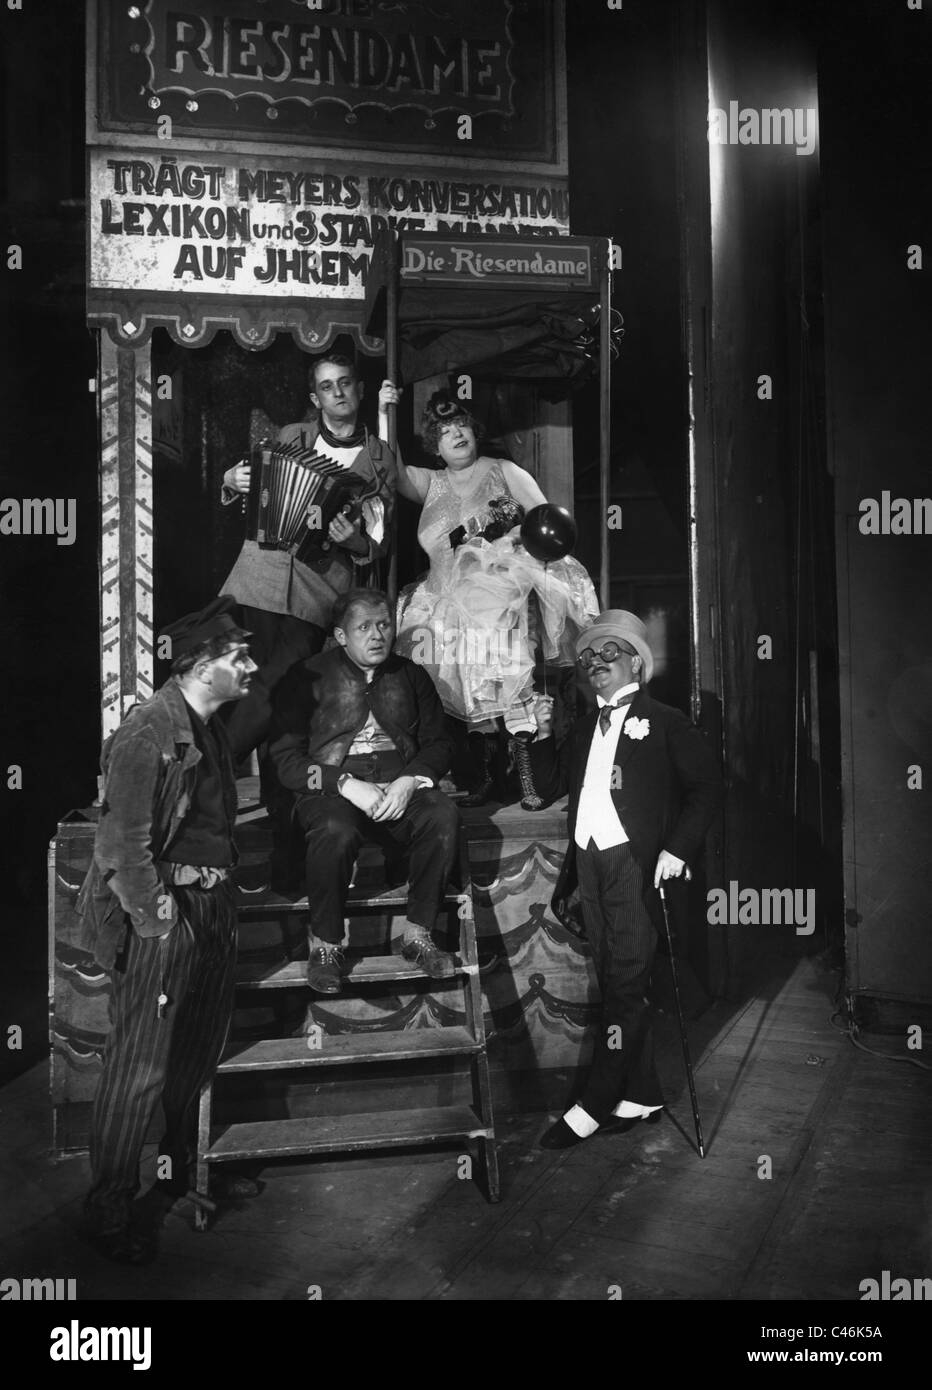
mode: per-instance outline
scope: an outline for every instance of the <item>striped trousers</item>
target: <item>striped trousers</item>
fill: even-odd
[[[601,1013],[590,1071],[578,1102],[599,1124],[607,1120],[621,1099],[651,1106],[664,1104],[654,1061],[651,1010],[645,999],[657,944],[657,933],[643,901],[643,874],[627,843],[600,851],[592,840],[585,850],[577,848],[576,857],[583,919],[601,992]]]
[[[170,1178],[185,1191],[187,1166],[193,1154],[197,1099],[203,1083],[213,1074],[224,1046],[232,1012],[236,950],[235,890],[229,879],[209,889],[172,887],[179,909],[178,922],[165,938],[141,938],[130,928],[125,947],[111,974],[110,1031],[105,1045],[102,1075],[93,1107],[90,1146],[92,1185],[85,1201],[85,1216],[96,1229],[107,1230],[125,1225],[139,1185],[140,1155],[157,1105],[161,1102],[166,1128],[158,1155],[171,1157]],[[160,995],[168,1001],[159,1008]]]

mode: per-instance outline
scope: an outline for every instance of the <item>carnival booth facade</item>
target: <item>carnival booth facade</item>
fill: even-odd
[[[103,0],[89,13],[88,154],[88,325],[98,338],[101,734],[105,737],[168,676],[156,636],[167,623],[217,595],[248,524],[244,507],[220,505],[224,473],[307,409],[307,367],[326,350],[350,351],[372,406],[386,375],[405,390],[400,443],[408,451],[425,401],[440,385],[487,416],[489,432],[554,505],[573,510],[572,389],[598,372],[601,386],[601,495],[607,505],[611,245],[568,232],[560,5],[548,6],[546,24],[506,0],[457,5],[442,24],[425,2],[404,19],[382,5],[326,5],[315,15],[287,0],[271,0],[248,22],[233,3],[128,6]],[[479,1137],[490,1191],[496,1189],[491,1099],[528,1107],[547,1104],[547,1074],[579,1065],[596,992],[586,947],[553,917],[548,906],[566,841],[560,805],[531,813],[515,805],[464,810],[464,866],[451,917],[469,923],[465,968],[451,990],[404,972],[334,1001],[315,1001],[300,987],[301,908],[272,899],[268,874],[270,834],[254,776],[239,781],[240,980],[228,1071],[202,1118],[202,1153],[227,1132],[229,1153],[338,1152],[360,1146]],[[83,947],[73,904],[93,850],[97,805],[66,816],[49,851],[54,1148],[82,1148],[108,1026],[109,979]],[[366,901],[351,919],[351,937],[368,961],[389,953],[393,919],[402,900],[363,854],[358,880]],[[384,1125],[385,1093],[358,1063],[394,1056],[403,1034],[411,1067],[393,1085],[394,1124]],[[403,513],[383,579],[394,598],[421,564]],[[302,1128],[248,1145],[242,1137],[260,1096],[262,1112]],[[318,1037],[333,1064],[323,1075],[291,1062]],[[415,1133],[402,1116],[442,1105],[450,1113]],[[595,581],[605,603],[609,562],[604,538]],[[544,664],[537,674],[573,697],[570,680]]]

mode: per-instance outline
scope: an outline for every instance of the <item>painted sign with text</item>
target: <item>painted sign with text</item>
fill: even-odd
[[[480,232],[495,238],[494,258],[502,258],[513,239],[559,238],[561,266],[582,265],[583,248],[563,250],[569,215],[567,190],[522,180],[477,182],[453,176],[401,177],[356,165],[340,170],[311,163],[212,158],[209,163],[177,155],[91,149],[89,185],[89,304],[93,305],[94,289],[164,292],[212,291],[237,297],[310,295],[327,299],[363,299],[374,238],[388,226],[404,232],[431,231],[452,235]],[[528,284],[549,276],[549,257],[529,258],[524,245],[521,258]]]
[[[542,245],[538,242],[488,239],[479,244],[461,244],[454,240],[427,239],[405,236],[399,274],[403,284],[461,286],[468,283],[480,284],[487,288],[524,289],[543,286],[548,289],[594,289],[598,282],[590,245],[563,237],[557,244]]]
[[[160,120],[170,119],[174,138],[207,137],[236,133],[272,142],[445,152],[467,158],[530,161],[557,169],[560,160],[558,85],[563,81],[558,52],[562,23],[562,0],[311,0],[153,0],[131,5],[124,0],[99,0],[97,38],[100,90],[96,108],[100,130],[155,133]]]

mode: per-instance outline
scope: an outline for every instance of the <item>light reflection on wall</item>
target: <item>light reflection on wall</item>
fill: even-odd
[[[805,119],[797,128],[794,124],[795,139],[804,153],[797,149],[797,143],[728,145],[709,139],[710,206],[713,262],[719,258],[725,236],[725,215],[728,192],[728,160],[741,156],[767,160],[766,169],[774,175],[786,173],[788,161],[792,161],[796,174],[811,172],[804,166],[814,165],[813,172],[817,172],[819,156],[819,114],[817,81],[814,73],[790,89],[785,86],[771,90],[757,90],[757,101],[739,99],[734,92],[724,94],[718,90],[710,67],[708,85],[708,136],[714,111],[728,112],[731,102],[737,101],[740,110],[747,108],[760,113],[765,110],[805,114]]]
[[[708,140],[712,246],[714,259],[722,225],[724,180],[725,174],[724,159],[725,147]],[[721,108],[721,103],[715,90],[712,74],[710,68],[708,85],[709,105],[709,122],[713,110]]]

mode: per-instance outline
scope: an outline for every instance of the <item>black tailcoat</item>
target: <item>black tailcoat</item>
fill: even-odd
[[[722,781],[716,758],[704,735],[679,710],[651,699],[642,686],[634,696],[617,740],[611,797],[643,875],[645,904],[655,922],[662,922],[653,877],[658,856],[663,849],[688,863],[694,861],[722,799]],[[539,793],[551,800],[568,792],[568,847],[552,898],[553,910],[564,921],[577,883],[575,831],[580,795],[592,738],[598,724],[598,710],[579,718],[558,750],[552,737],[530,745],[534,777]],[[648,721],[647,735],[636,739],[625,732],[632,720]]]

